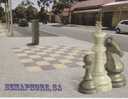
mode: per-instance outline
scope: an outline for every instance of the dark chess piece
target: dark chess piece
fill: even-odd
[[[123,86],[126,85],[126,81],[124,75],[122,73],[124,70],[124,65],[121,60],[121,58],[123,55],[123,54],[118,44],[112,37],[108,37],[107,39],[106,37],[105,44],[106,48],[107,50],[106,49],[107,62],[105,66],[106,70],[107,70],[108,74],[110,77],[112,81],[112,85],[114,88],[118,88]]]
[[[83,79],[80,83],[79,85],[79,89],[78,89],[80,93],[91,94],[96,93],[96,90],[95,85],[93,81],[92,74],[92,59],[91,55],[86,55],[84,58],[84,63],[87,64],[83,66],[85,69],[86,70],[85,75]]]
[[[39,21],[37,19],[33,19],[35,20],[32,20],[32,43],[27,44],[27,46],[34,46],[39,44]]]

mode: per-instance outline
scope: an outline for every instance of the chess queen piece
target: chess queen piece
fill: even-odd
[[[126,81],[124,75],[122,73],[124,69],[124,65],[121,60],[120,58],[124,55],[123,54],[118,44],[114,39],[115,38],[109,37],[107,39],[106,37],[105,43],[106,49],[107,47],[106,53],[107,57],[107,61],[106,66],[105,65],[107,72],[108,70],[108,75],[109,75],[112,81],[112,86],[115,88],[121,87],[125,85],[126,83]]]
[[[92,50],[94,51],[94,61],[93,72],[93,76],[94,82],[96,86],[96,91],[99,92],[106,92],[112,90],[112,85],[110,77],[107,75],[107,71],[105,69],[106,59],[106,55],[105,51],[106,53],[106,49],[104,45],[104,44],[106,33],[102,32],[102,26],[100,21],[98,21],[96,25],[96,30],[97,30],[95,34],[94,35],[94,46]]]
[[[87,55],[83,58],[85,59],[83,60],[85,64],[83,67],[85,68],[85,72],[86,71],[83,79],[79,85],[79,92],[87,94],[91,94],[96,93],[96,90],[94,82],[92,76],[92,65],[93,61],[92,63],[93,58],[92,55]]]

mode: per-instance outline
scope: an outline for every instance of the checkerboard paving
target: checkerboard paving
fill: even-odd
[[[84,65],[83,60],[83,58],[86,53],[86,49],[82,49],[75,47],[70,47],[62,45],[57,45],[59,46],[35,46],[29,47],[25,46],[27,47],[15,48],[13,49],[14,53],[18,56],[20,60],[24,65],[27,69],[27,70],[32,71],[39,71],[46,70],[61,69],[69,67],[70,68],[83,66]]]

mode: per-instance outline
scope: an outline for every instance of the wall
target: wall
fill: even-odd
[[[86,25],[95,25],[96,21],[95,23],[96,19],[96,13],[75,13],[73,14],[72,15],[72,24]]]
[[[113,14],[112,21],[112,27],[114,27],[122,20],[128,20],[128,11],[124,11],[120,13],[122,14],[120,14],[119,10],[118,12],[114,12]]]

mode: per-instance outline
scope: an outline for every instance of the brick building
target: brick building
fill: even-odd
[[[119,21],[124,20],[128,20],[128,0],[124,0],[126,1],[116,2],[114,2],[103,5],[104,17],[105,17],[105,14],[108,13],[109,13],[110,17],[107,17],[109,18],[105,20],[105,18],[104,19],[103,21],[105,25],[105,21],[107,23],[108,21],[108,26],[113,27],[115,27],[118,23]]]
[[[103,25],[108,27],[112,27],[116,26],[119,21],[123,19],[128,19],[128,0],[84,0],[80,1],[72,6],[72,13],[71,11],[72,15],[71,22],[72,24],[89,25],[95,25],[99,11],[101,11],[101,7],[103,10],[103,16],[102,20]]]

